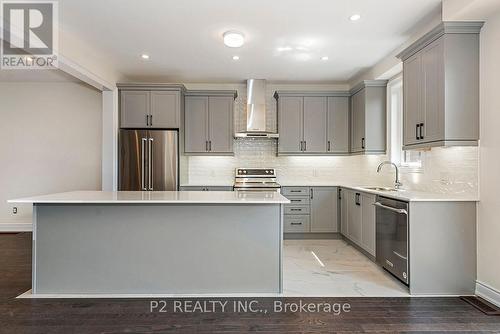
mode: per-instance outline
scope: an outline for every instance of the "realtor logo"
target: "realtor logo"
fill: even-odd
[[[58,63],[57,53],[58,35],[58,5],[56,1],[12,1],[3,0],[1,3],[2,44],[1,42],[1,69],[52,69],[57,67]]]

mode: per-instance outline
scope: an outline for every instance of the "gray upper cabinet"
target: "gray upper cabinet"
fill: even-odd
[[[360,83],[351,90],[351,153],[382,154],[386,152],[386,92],[387,80],[368,80]]]
[[[278,154],[289,155],[322,155],[349,154],[349,92],[276,92],[275,97],[278,101],[278,131],[280,136],[278,143]]]
[[[171,91],[151,91],[150,94],[151,103],[150,122],[150,127],[157,128],[180,128],[180,101],[181,97],[179,92]]]
[[[304,97],[303,133],[303,151],[311,153],[325,153],[327,150],[327,114],[328,110],[326,97]]]
[[[291,96],[287,96],[279,99],[278,106],[278,129],[280,136],[279,138],[278,153],[302,153],[303,131],[303,97]]]
[[[404,106],[404,136],[403,149],[414,149],[438,146],[458,146],[477,145],[479,138],[479,35],[483,22],[444,22],[418,40],[398,55],[403,62]]]
[[[328,97],[327,126],[327,152],[339,154],[349,154],[349,97],[343,96],[338,97]]]
[[[188,92],[185,98],[185,154],[192,154],[229,155],[233,154],[233,116],[235,93],[231,92],[220,93],[202,96],[202,92]]]
[[[120,91],[120,114],[121,118],[120,122],[122,128],[137,128],[146,127],[149,123],[150,97],[150,91]]]
[[[179,85],[150,86],[144,85],[117,84],[120,89],[120,128],[166,128],[173,129],[180,128],[181,110],[181,99],[183,91],[183,86]]]
[[[311,232],[317,232],[321,233],[326,232],[338,232],[337,221],[337,199],[338,195],[336,187],[313,187],[311,190]]]
[[[208,152],[208,97],[200,96],[186,96],[185,101],[185,152]]]

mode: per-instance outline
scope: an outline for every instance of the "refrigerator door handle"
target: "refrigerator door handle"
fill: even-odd
[[[153,166],[152,162],[153,150],[153,138],[149,138],[148,141],[148,163],[149,167],[148,176],[148,180],[149,186],[148,190],[153,190]]]
[[[142,164],[141,173],[141,189],[143,190],[147,190],[146,186],[145,185],[146,180],[145,179],[145,162],[146,164],[145,155],[145,148],[146,150],[145,144],[147,140],[146,138],[142,138],[141,141],[141,160]]]

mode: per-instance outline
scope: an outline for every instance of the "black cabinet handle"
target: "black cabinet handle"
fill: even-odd
[[[153,126],[153,115],[150,115],[150,126]]]
[[[304,151],[308,150],[307,149],[307,143],[308,142],[304,141]]]
[[[362,138],[362,149],[365,149],[365,138]]]
[[[359,206],[361,205],[360,200],[360,193],[356,193],[355,196],[355,204]]]
[[[327,144],[328,145],[327,150],[330,151],[331,151],[331,143],[329,140]]]
[[[311,187],[310,192],[310,199],[313,199],[313,190]]]
[[[420,123],[419,125],[420,139],[424,139],[423,131],[424,125],[424,123]]]
[[[302,223],[300,222],[296,223],[298,222],[293,222],[289,224],[294,225],[302,225]]]
[[[340,189],[342,188],[338,189],[338,199],[342,199],[342,189]]]
[[[419,129],[420,125],[418,124],[416,124],[416,140],[419,140],[420,138],[419,133]]]

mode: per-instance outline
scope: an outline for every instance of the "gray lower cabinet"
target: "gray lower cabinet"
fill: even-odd
[[[341,233],[347,238],[370,254],[375,257],[376,225],[375,208],[373,204],[376,199],[376,195],[354,191],[350,189],[342,188],[341,193],[340,205]]]
[[[376,200],[376,195],[369,194],[365,193],[361,193],[361,217],[362,221],[361,242],[361,247],[367,251],[367,252],[375,257],[376,227],[376,220],[375,207],[373,204]]]
[[[338,232],[337,221],[337,202],[338,192],[337,187],[313,187],[311,190],[311,232]]]
[[[275,96],[278,101],[278,131],[280,135],[278,143],[278,154],[287,155],[310,155],[349,154],[349,92],[330,93],[292,92],[276,92]]]
[[[128,89],[124,90],[120,90],[120,128],[180,128],[181,110],[181,89],[171,90],[159,90]]]
[[[222,96],[204,96],[196,95],[194,96],[186,96],[185,101],[185,146],[184,150],[186,154],[206,154],[221,155],[233,154],[233,119],[234,95]]]
[[[231,186],[181,186],[180,189],[182,191],[233,191],[233,187]]]
[[[477,145],[479,137],[479,35],[483,22],[443,22],[438,26],[399,54],[398,57],[403,61],[404,107],[403,149],[416,149],[437,146],[456,146]]]
[[[338,232],[337,221],[337,187],[282,187],[282,194],[292,202],[284,206],[284,233],[331,233]]]
[[[371,80],[369,81],[363,81],[352,89],[351,104],[351,153],[383,154],[386,150],[386,99],[387,101],[386,92],[387,80]]]

